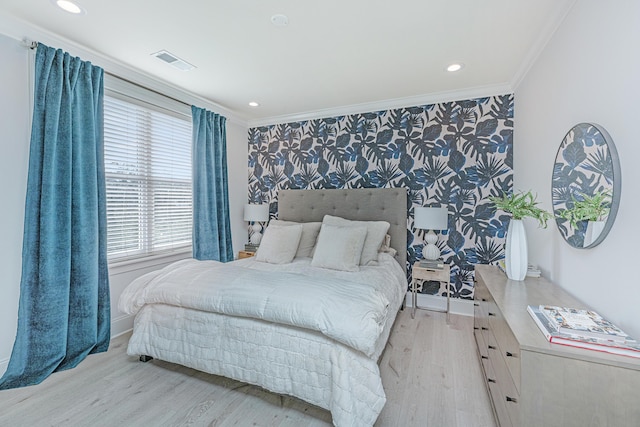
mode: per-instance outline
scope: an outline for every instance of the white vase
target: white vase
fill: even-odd
[[[605,221],[588,221],[587,226],[585,233],[583,245],[585,248],[591,245],[600,235],[604,229]]]
[[[526,235],[524,226],[522,220],[511,219],[507,232],[505,261],[506,273],[509,279],[521,281],[525,278],[528,267],[528,255]]]

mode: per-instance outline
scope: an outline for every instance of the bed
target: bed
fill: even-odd
[[[380,253],[377,260],[354,271],[327,270],[314,264],[319,257],[297,257],[287,264],[262,263],[254,257],[225,264],[186,260],[136,280],[122,294],[119,305],[122,310],[135,315],[134,330],[127,349],[129,355],[143,355],[260,386],[272,392],[291,395],[330,411],[335,426],[372,426],[385,404],[386,399],[377,363],[384,349],[397,313],[403,303],[406,290],[406,232],[407,202],[405,189],[358,189],[354,190],[280,190],[278,197],[278,220],[299,223],[322,222],[326,215],[357,221],[385,221],[389,223],[387,243],[394,249]],[[191,277],[209,275],[223,278],[216,294],[202,297],[201,290],[192,291]],[[327,229],[343,231],[348,228],[322,226]],[[245,282],[236,282],[241,275]]]

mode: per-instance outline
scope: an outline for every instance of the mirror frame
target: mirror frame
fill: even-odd
[[[619,157],[614,143],[607,131],[600,125],[593,123],[587,123],[583,122],[572,127],[565,135],[556,153],[552,175],[551,192],[552,204],[553,212],[558,230],[565,241],[571,246],[577,249],[590,249],[600,244],[607,236],[615,221],[619,205],[621,194],[621,173]],[[604,227],[596,239],[587,246],[575,246],[569,239],[563,230],[567,221],[559,217],[558,213],[559,209],[556,209],[556,198],[554,195],[554,179],[556,175],[556,166],[560,163],[557,159],[563,159],[563,151],[566,147],[569,138],[571,134],[575,135],[575,130],[582,127],[593,127],[599,132],[609,153],[612,165],[612,190],[611,205],[605,223]],[[583,138],[582,142],[583,146],[587,145]],[[573,229],[569,223],[568,228]],[[572,142],[576,142],[575,138]]]

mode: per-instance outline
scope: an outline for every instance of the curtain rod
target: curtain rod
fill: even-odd
[[[191,107],[191,104],[158,91],[147,87],[135,82],[112,73],[105,70],[104,72],[105,74],[123,81],[127,83],[131,84],[148,91],[164,97],[177,102],[188,107]]]
[[[38,45],[38,42],[25,38],[24,37],[21,41],[21,45],[26,48],[32,50],[36,49]]]
[[[191,104],[181,100],[165,94],[132,81],[105,70],[104,69],[104,73],[110,76],[121,80],[125,82],[136,86],[143,89],[172,100],[177,102],[188,107],[191,107]],[[25,38],[21,40],[21,45],[26,48],[31,50],[35,50],[38,46],[38,42]]]

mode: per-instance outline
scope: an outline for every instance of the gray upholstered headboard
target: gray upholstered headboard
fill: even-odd
[[[354,220],[368,221],[375,220],[384,220],[391,224],[389,231],[391,238],[391,246],[398,251],[397,259],[406,272],[407,248],[407,191],[403,188],[385,188],[381,189],[330,189],[308,190],[280,190],[278,194],[278,219],[301,222],[322,221],[324,215],[332,215]]]

